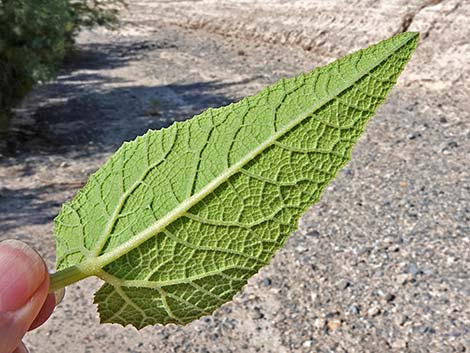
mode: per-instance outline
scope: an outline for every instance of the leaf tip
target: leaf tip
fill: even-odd
[[[408,32],[404,32],[398,35],[398,36],[402,36],[407,41],[412,41],[412,40],[416,41],[419,39],[420,33],[421,32],[415,31],[410,31]]]

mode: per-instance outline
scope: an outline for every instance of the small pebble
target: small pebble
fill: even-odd
[[[351,305],[348,310],[349,310],[349,312],[355,315],[359,314],[360,310],[360,308],[356,305]]]
[[[385,298],[384,298],[386,302],[392,302],[396,297],[395,295],[391,293],[387,293],[385,296]]]
[[[338,311],[331,311],[333,312],[328,312],[325,316],[325,318],[329,319],[330,318],[334,318],[332,317],[339,316],[340,314],[340,312]]]
[[[307,251],[309,249],[305,247],[306,246],[300,245],[296,247],[296,251],[299,253],[302,253]]]
[[[323,329],[326,325],[326,321],[324,319],[318,318],[314,321],[314,327],[317,329]]]
[[[262,313],[260,308],[258,307],[254,307],[252,318],[256,320],[259,319],[263,319],[265,317],[263,313]]]
[[[457,148],[459,146],[457,142],[453,141],[452,141],[448,143],[447,146],[449,148]]]
[[[408,136],[408,139],[413,140],[422,136],[420,132],[414,132]]]
[[[341,320],[335,319],[333,320],[329,320],[327,324],[328,329],[331,331],[335,331],[342,326],[342,324]]]
[[[411,263],[408,268],[408,272],[415,276],[424,274],[423,270],[418,267],[415,263]]]
[[[399,314],[395,320],[395,323],[400,326],[403,326],[409,319],[409,317],[408,316],[403,314]]]
[[[372,307],[367,311],[367,315],[370,317],[374,317],[380,314],[381,311],[379,307],[375,306],[373,307]]]
[[[397,276],[397,280],[398,284],[403,285],[407,284],[411,279],[412,278],[410,274],[401,274]]]
[[[307,231],[306,235],[309,236],[315,237],[319,237],[320,235],[319,231],[315,230],[310,230],[308,231]]]
[[[343,290],[347,289],[351,285],[349,281],[345,280],[341,280],[338,284],[338,289]]]
[[[312,346],[313,342],[312,340],[307,340],[303,342],[302,345],[305,348],[310,348]]]
[[[457,142],[455,141],[451,141],[447,143],[441,150],[444,154],[449,154],[451,149],[454,149],[458,147],[459,146]]]
[[[408,345],[407,341],[406,341],[402,339],[398,339],[392,344],[392,348],[397,349],[406,349]]]
[[[433,334],[435,333],[435,329],[433,327],[429,326],[423,326],[418,329],[419,332],[423,334]]]
[[[263,281],[264,286],[268,287],[269,286],[272,284],[272,280],[269,278],[265,278]]]

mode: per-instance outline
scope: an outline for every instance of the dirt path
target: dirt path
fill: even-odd
[[[92,279],[70,287],[66,298],[47,325],[27,336],[31,352],[320,352],[400,351],[425,352],[470,350],[470,302],[469,173],[466,163],[470,151],[468,66],[463,66],[470,49],[468,45],[470,8],[465,1],[383,1],[371,6],[365,1],[337,2],[330,8],[320,1],[303,2],[263,1],[246,2],[240,1],[134,1],[118,33],[99,30],[81,33],[75,52],[55,81],[38,88],[19,111],[0,150],[0,239],[19,238],[38,248],[53,269],[54,249],[51,221],[61,207],[118,146],[151,128],[156,129],[189,117],[211,106],[221,106],[252,93],[284,76],[292,76],[408,27],[426,34],[410,66],[356,148],[353,159],[327,191],[322,201],[303,217],[296,232],[270,266],[257,275],[237,298],[214,315],[183,327],[147,328],[139,333],[130,328],[99,324],[91,298],[99,283]],[[315,22],[306,14],[318,13]]]

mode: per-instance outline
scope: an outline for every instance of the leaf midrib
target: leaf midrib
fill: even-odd
[[[342,87],[338,88],[336,92],[326,96],[322,99],[315,101],[311,108],[300,114],[288,124],[260,144],[243,158],[225,171],[195,194],[170,211],[166,215],[149,227],[137,234],[127,241],[108,252],[96,257],[89,258],[76,266],[82,273],[89,275],[94,275],[101,269],[126,254],[164,230],[167,226],[183,216],[191,208],[213,192],[231,177],[240,171],[244,165],[251,161],[260,154],[276,142],[280,138],[318,110],[326,104],[351,87],[410,41],[416,36],[410,36],[401,43],[396,45],[385,55],[381,59],[373,58],[375,62],[356,76]],[[360,60],[360,56],[356,63]]]

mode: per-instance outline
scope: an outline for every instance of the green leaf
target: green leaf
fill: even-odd
[[[106,282],[95,296],[102,321],[133,325],[138,328],[154,324],[185,323],[208,314],[233,297],[260,268],[266,265],[296,227],[297,220],[310,205],[318,201],[323,190],[350,157],[352,148],[376,109],[383,101],[415,49],[418,33],[403,33],[306,74],[274,84],[256,95],[219,109],[210,109],[188,121],[174,124],[166,129],[151,131],[129,143],[125,143],[88,182],[72,201],[64,205],[54,224],[57,241],[57,266],[60,271],[52,276],[52,290],[91,275],[98,276]]]

